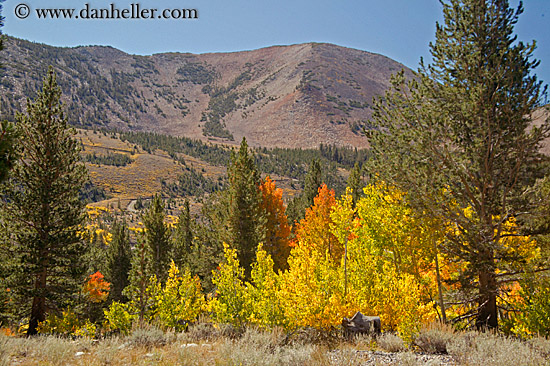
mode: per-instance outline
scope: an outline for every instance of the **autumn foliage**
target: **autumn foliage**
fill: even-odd
[[[322,254],[327,250],[332,260],[339,261],[343,253],[343,247],[331,231],[332,220],[330,214],[336,203],[335,193],[334,190],[329,190],[325,183],[318,188],[318,194],[314,199],[314,204],[306,210],[305,218],[301,220],[296,229],[297,243],[308,246]]]
[[[260,186],[260,190],[262,194],[261,209],[264,213],[266,217],[264,250],[271,255],[276,269],[287,269],[287,259],[290,252],[290,228],[286,214],[286,210],[282,198],[282,189],[276,187],[276,183],[268,175],[262,182]]]
[[[104,276],[98,271],[90,276],[88,280],[85,284],[82,291],[87,297],[91,302],[98,303],[105,301],[109,295],[109,291],[111,284],[104,280]]]

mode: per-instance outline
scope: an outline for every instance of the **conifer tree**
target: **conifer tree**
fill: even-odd
[[[4,210],[10,225],[10,250],[16,264],[14,268],[18,282],[13,284],[12,289],[17,292],[22,301],[30,303],[28,335],[36,334],[38,323],[45,320],[47,310],[55,311],[71,303],[83,282],[85,267],[82,260],[86,247],[79,235],[84,218],[84,206],[79,197],[79,191],[87,180],[86,167],[80,162],[79,145],[74,137],[74,130],[69,128],[60,103],[61,91],[57,84],[54,72],[50,66],[41,91],[34,102],[28,101],[26,114],[17,114],[17,128],[21,137],[18,149],[22,157],[13,168],[10,184],[4,193]],[[27,310],[28,306],[23,303],[21,308]]]
[[[353,208],[355,207],[359,199],[362,195],[362,190],[364,186],[362,179],[362,166],[357,162],[356,162],[353,169],[351,170],[350,175],[348,179],[347,186],[352,189]]]
[[[141,323],[144,319],[150,305],[149,296],[147,289],[151,275],[150,276],[149,265],[152,259],[150,249],[146,244],[144,238],[140,237],[136,246],[133,252],[130,271],[129,274],[129,284],[123,291],[123,295],[130,299],[134,306],[139,312],[139,319]]]
[[[243,138],[238,153],[232,152],[230,164],[228,170],[229,187],[227,192],[229,201],[228,224],[231,244],[237,251],[240,262],[245,270],[245,276],[249,277],[252,263],[255,258],[255,252],[258,244],[264,240],[265,236],[265,218],[261,211],[262,196],[259,186],[261,182],[261,178],[254,161],[254,157],[249,153],[247,143],[245,138]]]
[[[377,105],[370,142],[376,158],[372,160],[374,172],[407,193],[409,202],[419,211],[448,224],[453,230],[445,230],[447,239],[441,249],[465,266],[460,277],[464,298],[471,310],[463,318],[474,317],[478,328],[494,328],[498,326],[498,308],[497,299],[502,292],[502,284],[514,280],[525,253],[509,250],[506,245],[505,227],[513,220],[520,220],[534,211],[524,196],[525,191],[542,175],[541,166],[540,143],[550,134],[548,121],[537,127],[531,126],[530,115],[541,103],[546,91],[531,72],[540,64],[531,58],[536,45],[518,42],[513,34],[514,26],[523,10],[521,2],[516,10],[510,8],[507,0],[443,0],[444,25],[436,24],[436,42],[430,46],[434,62],[426,67],[422,61],[414,79],[406,83],[402,72],[392,79],[393,88],[386,96],[386,102]]]
[[[164,222],[165,216],[164,204],[160,195],[155,195],[152,200],[151,204],[141,217],[145,226],[144,239],[151,256],[151,261],[149,264],[150,275],[156,275],[159,282],[164,283],[167,277],[170,264],[171,247],[170,232],[167,226]]]
[[[131,262],[132,256],[130,244],[130,240],[128,227],[125,221],[114,221],[111,231],[112,235],[112,239],[107,249],[107,256],[105,268],[105,277],[107,281],[111,283],[109,298],[113,301],[126,302],[127,298],[122,293],[129,283],[129,274],[131,267]]]
[[[173,236],[172,258],[177,267],[181,269],[187,268],[191,270],[191,265],[190,261],[193,248],[193,233],[189,201],[186,199],[182,210],[178,218],[178,222],[175,229]]]
[[[315,158],[310,165],[305,179],[303,192],[292,200],[289,204],[287,210],[288,219],[290,224],[297,222],[304,218],[306,209],[312,206],[314,202],[314,198],[317,196],[318,190],[322,183],[322,175],[320,161]]]

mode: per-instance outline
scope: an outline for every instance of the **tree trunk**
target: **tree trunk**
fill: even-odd
[[[438,252],[437,245],[436,241],[432,239],[434,250],[435,248],[435,253],[436,277],[438,289],[438,292],[440,307],[442,315],[442,319],[443,323],[447,323],[446,311],[444,302],[442,286],[438,256]]]
[[[46,269],[44,269],[37,275],[34,288],[35,290],[35,295],[33,301],[27,334],[27,336],[37,335],[37,328],[39,323],[44,321],[45,319],[46,306],[44,294],[45,293],[47,274]]]
[[[497,289],[496,276],[494,270],[482,269],[479,273],[479,288],[480,292],[479,297],[479,309],[476,321],[476,328],[479,330],[496,329],[498,326],[498,322],[496,300]]]

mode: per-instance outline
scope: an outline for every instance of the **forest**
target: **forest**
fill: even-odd
[[[550,354],[550,159],[540,151],[550,136],[550,118],[533,126],[530,116],[545,106],[546,88],[533,73],[539,63],[533,59],[534,44],[516,43],[513,29],[524,8],[511,9],[506,1],[444,0],[444,23],[438,25],[430,65],[421,64],[413,79],[406,79],[403,72],[393,75],[391,88],[375,101],[373,117],[362,131],[370,138],[368,150],[322,145],[317,149],[250,148],[245,137],[237,150],[180,137],[141,132],[104,131],[146,151],[163,150],[176,160],[183,154],[226,168],[226,178],[214,180],[187,166],[176,183],[163,182],[161,192],[134,207],[139,222],[129,223],[117,208],[86,205],[82,195],[103,195],[90,187],[86,163],[119,166],[132,164],[133,158],[117,153],[81,155],[81,145],[61,103],[61,92],[53,66],[23,112],[16,115],[15,122],[2,122],[0,134],[0,324],[3,337],[50,335],[80,340],[125,337],[149,350],[179,341],[166,338],[211,341],[214,333],[225,337],[215,354],[223,353],[222,343],[238,348],[239,342],[268,334],[282,351],[264,351],[272,356],[309,343],[291,343],[298,334],[315,334],[313,344],[328,339],[344,342],[401,351],[447,354],[458,364],[474,364],[492,359],[497,364],[547,364]],[[382,337],[345,340],[341,334],[342,319],[358,312],[381,317]],[[473,339],[485,345],[495,339],[513,349],[524,359],[516,360],[515,355],[478,361]],[[211,90],[212,104],[208,122],[217,123],[231,104],[232,88]],[[285,202],[274,175],[294,178],[298,193]],[[177,72],[186,79],[193,70],[202,75],[192,83],[202,84],[214,76],[199,63]],[[200,214],[192,214],[189,197],[202,195]],[[19,355],[0,353],[0,361],[7,364]],[[314,364],[312,351],[297,364]],[[202,357],[191,352],[179,355],[182,365],[187,357]],[[234,363],[258,364],[263,362],[239,360]],[[337,169],[350,170],[346,180]],[[272,364],[294,364],[288,361],[274,360]],[[175,197],[184,202],[174,210]],[[156,341],[144,340],[155,333]]]

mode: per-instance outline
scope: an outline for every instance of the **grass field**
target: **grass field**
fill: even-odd
[[[307,329],[286,333],[279,329],[265,331],[254,328],[238,331],[230,327],[215,327],[208,323],[201,323],[190,328],[187,332],[176,334],[151,327],[136,329],[128,336],[112,336],[97,340],[83,338],[74,340],[49,336],[26,338],[0,336],[0,365],[206,365],[397,365],[438,365],[541,366],[550,364],[550,340],[539,338],[524,341],[487,333],[467,332],[456,333],[448,327],[435,326],[422,331],[413,344],[406,346],[400,338],[390,333],[384,334],[377,339],[365,336],[349,340],[342,339],[338,331],[325,333],[311,329]]]

